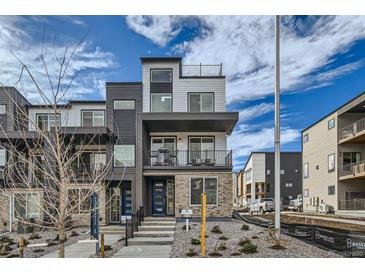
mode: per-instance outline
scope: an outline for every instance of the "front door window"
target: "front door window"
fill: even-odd
[[[166,194],[167,196],[167,214],[172,215],[174,214],[174,203],[175,187],[174,180],[167,180]]]
[[[153,215],[165,215],[166,213],[166,186],[164,181],[154,181],[152,187],[153,194],[152,201],[153,205],[152,206],[152,211]]]
[[[110,222],[113,223],[120,223],[120,210],[121,206],[120,201],[120,188],[110,188]]]

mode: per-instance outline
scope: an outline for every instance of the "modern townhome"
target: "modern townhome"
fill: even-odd
[[[225,78],[222,74],[222,65],[184,65],[181,57],[141,57],[143,82],[106,82],[106,99],[102,101],[90,100],[73,100],[59,106],[58,114],[50,113],[46,106],[31,104],[14,88],[8,87],[6,92],[0,92],[0,123],[7,136],[1,135],[1,143],[20,139],[19,125],[14,124],[7,111],[15,109],[14,104],[20,100],[28,116],[29,124],[25,125],[27,138],[35,138],[37,129],[51,129],[56,123],[61,125],[65,133],[75,135],[75,152],[84,141],[97,136],[98,143],[88,145],[81,155],[83,165],[74,167],[83,186],[76,191],[80,191],[88,186],[83,180],[85,174],[90,174],[96,169],[108,166],[100,197],[102,201],[110,201],[109,206],[100,207],[100,224],[117,224],[121,222],[121,216],[130,214],[143,206],[145,216],[166,216],[181,217],[181,210],[191,209],[195,218],[200,216],[201,193],[207,193],[207,217],[232,217],[232,151],[227,150],[227,137],[232,131],[238,119],[238,112],[226,112],[226,103]],[[43,218],[32,204],[35,200],[43,203],[42,190],[36,190],[28,195],[32,202],[24,201],[21,213],[23,218]],[[79,216],[74,219],[89,221],[82,218],[83,209],[90,207],[90,200],[81,201]],[[0,150],[0,167],[7,165],[7,154],[5,150]],[[2,183],[7,182],[6,174],[2,174]],[[6,193],[12,195],[16,200],[16,193]],[[42,160],[43,155],[37,155]]]
[[[358,215],[365,214],[365,105],[365,93],[361,93],[360,95],[341,106],[326,116],[302,131],[303,163],[303,207],[304,211],[318,212],[321,204],[326,204],[328,209],[337,213]]]
[[[274,198],[275,194],[275,185],[274,152],[252,152],[249,157],[243,169],[239,175],[239,182],[240,189],[238,192],[240,193],[243,204],[248,203],[253,199],[266,198]],[[282,204],[284,206],[288,205],[290,200],[295,198],[302,193],[301,157],[302,157],[300,152],[281,152],[280,162],[281,172],[280,171],[281,177],[280,181],[281,185],[280,191]]]

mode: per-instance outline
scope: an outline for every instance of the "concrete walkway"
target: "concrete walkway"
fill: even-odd
[[[96,243],[78,242],[71,245],[65,247],[65,258],[87,258],[95,254],[96,248]],[[105,245],[112,245],[112,244],[120,239],[120,235],[113,234],[113,235],[106,234],[105,237]],[[48,254],[42,257],[43,258],[58,258],[58,250],[56,251]]]
[[[116,253],[113,257],[116,258],[169,258],[169,256],[171,249],[171,245],[138,245],[134,246],[130,246],[124,247]]]

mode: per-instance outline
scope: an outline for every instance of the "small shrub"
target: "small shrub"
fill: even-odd
[[[113,250],[111,246],[112,245],[104,245],[104,251],[108,251]]]
[[[52,240],[51,240],[49,241],[48,242],[48,247],[54,246],[58,244],[58,243]]]
[[[201,243],[201,241],[199,239],[191,238],[191,244],[194,245],[200,245]]]
[[[244,238],[246,239],[240,239],[239,243],[237,243],[241,246],[244,246],[246,244],[251,244],[251,240],[248,238]]]
[[[221,240],[225,241],[229,239],[230,238],[228,238],[223,235],[224,236],[219,237],[219,240]]]
[[[226,242],[221,242],[217,248],[217,250],[222,251],[226,250],[227,249],[226,244]]]
[[[39,239],[42,237],[40,236],[36,233],[32,233],[29,237],[29,240],[34,240]]]
[[[231,253],[230,256],[239,256],[242,254],[238,252],[233,252],[235,253]]]
[[[260,238],[256,235],[255,235],[250,238],[254,239],[258,239]]]
[[[182,228],[183,231],[186,231],[186,225],[183,225]],[[191,226],[189,224],[188,230],[191,230]]]
[[[220,234],[222,234],[223,233],[218,225],[216,225],[211,229],[211,233]]]
[[[239,251],[246,254],[250,254],[258,252],[257,251],[257,246],[251,243],[247,243],[243,245],[241,250]]]
[[[205,235],[205,238],[209,238],[209,236],[207,235]],[[199,238],[201,238],[201,235],[199,235]]]
[[[11,254],[9,254],[9,255],[5,257],[7,258],[18,258],[19,256],[19,254],[15,253]]]
[[[125,239],[125,237],[123,237],[119,239],[118,242],[124,241]]]
[[[223,255],[218,252],[215,251],[208,254],[210,255],[208,256],[213,257],[223,257],[221,256]]]
[[[32,252],[36,253],[40,253],[44,251],[44,249],[36,249]]]
[[[247,231],[248,229],[249,231],[249,226],[247,224],[243,224],[241,228],[241,230]]]
[[[284,246],[280,245],[274,245],[269,247],[272,249],[277,250],[285,250],[286,248]]]
[[[192,248],[188,250],[190,251],[187,253],[186,254],[187,257],[194,257],[198,255],[196,251]]]

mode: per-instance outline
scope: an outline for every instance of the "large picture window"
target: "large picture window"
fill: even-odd
[[[172,82],[172,69],[152,69],[151,72],[151,82],[156,83],[168,83]]]
[[[18,194],[14,194],[14,214],[15,218],[28,219],[32,218],[37,219],[41,218],[40,217],[40,200],[39,193],[16,193]]]
[[[201,161],[205,159],[214,159],[215,152],[214,149],[215,144],[214,141],[214,137],[189,137],[189,162],[197,161]]]
[[[215,177],[194,177],[196,178],[191,178],[190,187],[190,205],[201,205],[201,194],[205,192],[206,193],[207,205],[217,205],[218,187],[218,179]]]
[[[114,145],[114,166],[117,167],[134,167],[135,165],[135,146],[133,145]]]
[[[135,101],[133,100],[115,100],[114,103],[114,110],[134,110],[135,108]]]
[[[171,112],[172,110],[172,97],[171,93],[152,93],[151,96],[151,112]]]
[[[104,126],[105,124],[105,111],[103,110],[82,110],[82,126],[87,127],[95,127]]]
[[[213,93],[189,93],[188,101],[189,107],[189,112],[213,112],[214,110],[214,98]]]
[[[45,131],[49,131],[52,127],[61,126],[61,114],[57,113],[44,113],[40,114],[37,114],[37,125],[40,130]]]

